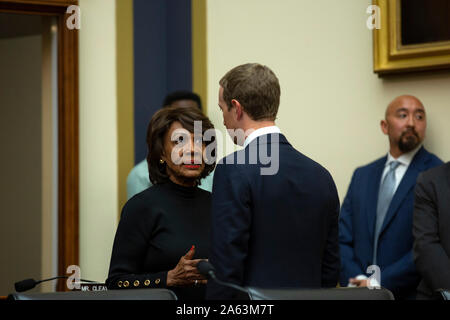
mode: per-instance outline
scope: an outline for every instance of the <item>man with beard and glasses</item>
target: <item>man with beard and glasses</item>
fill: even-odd
[[[385,119],[381,121],[381,129],[389,138],[390,149],[388,155],[355,170],[346,196],[342,206],[339,221],[339,237],[341,257],[341,267],[340,282],[341,286],[382,286],[392,291],[396,299],[414,299],[420,279],[415,267],[413,256],[413,240],[412,228],[414,197],[414,189],[419,173],[428,169],[443,164],[441,160],[426,150],[422,145],[426,130],[426,114],[424,106],[416,97],[405,95],[396,98],[387,106]],[[367,272],[373,274],[369,279],[365,276]],[[379,267],[368,268],[371,264]]]

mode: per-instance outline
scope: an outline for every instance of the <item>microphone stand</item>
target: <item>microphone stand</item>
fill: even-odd
[[[27,291],[35,287],[39,284],[43,282],[45,282],[58,279],[67,279],[70,277],[68,276],[57,276],[52,278],[40,280],[37,281],[33,279],[26,279],[15,283],[15,288],[17,292],[22,292]],[[95,283],[96,281],[87,280],[83,279],[78,279],[76,280],[91,283]]]
[[[218,279],[213,271],[209,271],[208,273],[211,278],[216,282],[221,285],[232,288],[245,293],[250,297],[250,295],[249,290],[234,284],[230,283],[224,282]],[[253,292],[252,295],[255,296],[256,296],[263,300],[267,300],[267,297],[263,296],[256,292]]]

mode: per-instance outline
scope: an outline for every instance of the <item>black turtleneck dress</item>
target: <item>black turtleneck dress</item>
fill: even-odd
[[[204,299],[205,286],[200,285],[196,287],[166,287],[167,272],[175,267],[180,259],[184,255],[195,245],[195,254],[194,259],[208,259],[211,198],[211,194],[197,187],[183,187],[170,181],[152,186],[131,198],[124,206],[115,236],[108,277],[106,284],[108,289],[166,288],[173,290],[180,300]]]

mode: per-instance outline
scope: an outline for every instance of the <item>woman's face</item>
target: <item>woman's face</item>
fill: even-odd
[[[201,174],[205,168],[205,164],[203,161],[203,152],[205,148],[205,145],[202,141],[202,137],[196,137],[182,126],[181,123],[176,121],[172,123],[172,124],[164,138],[164,151],[162,157],[166,164],[166,173],[173,182],[181,185],[190,186],[195,185],[196,180]]]

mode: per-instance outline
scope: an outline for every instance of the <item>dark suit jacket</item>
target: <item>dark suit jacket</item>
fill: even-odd
[[[413,243],[412,228],[413,205],[414,199],[414,188],[418,174],[423,171],[441,164],[441,160],[421,147],[416,154],[408,168],[394,195],[382,226],[378,242],[377,263],[381,272],[381,286],[391,290],[397,298],[407,297],[414,293],[419,281],[419,276],[416,271],[413,259],[412,248]],[[367,267],[372,265],[377,202],[381,177],[387,158],[386,156],[355,170],[346,196],[342,206],[339,221],[339,236],[341,255],[341,269],[340,282],[342,286],[347,286],[349,278],[362,274],[366,274]]]
[[[337,286],[339,267],[338,223],[339,201],[334,182],[329,172],[320,165],[294,149],[282,134],[271,134],[259,137],[253,141],[244,149],[234,153],[222,160],[216,167],[213,185],[211,242],[210,261],[216,268],[218,278],[238,285],[265,288],[298,287],[313,288]],[[237,291],[220,286],[209,280],[207,291],[207,299],[232,299],[237,297]],[[262,157],[250,164],[248,163],[257,152],[265,154],[265,148],[273,158],[271,165],[276,166],[275,161],[278,154],[278,172],[273,175],[261,175],[261,168],[270,167]],[[246,158],[246,164],[237,164],[238,159]]]
[[[450,289],[450,161],[447,164],[431,169],[421,174],[418,179],[415,194],[414,217],[413,225],[414,245],[414,256],[417,269],[423,278],[418,288],[419,293],[420,292],[431,296],[436,289]]]

